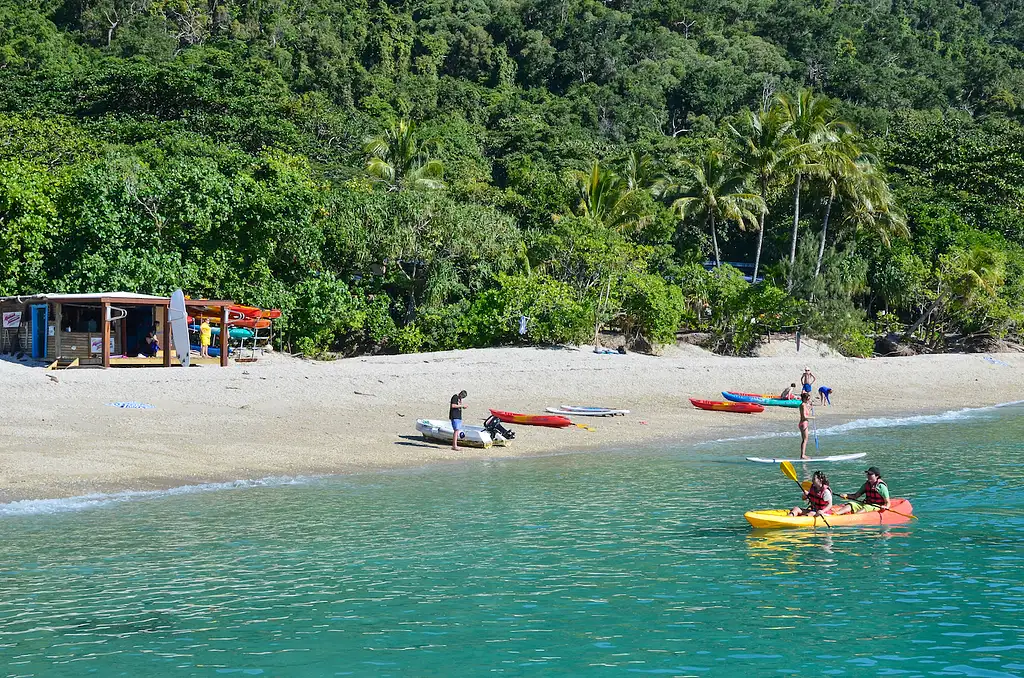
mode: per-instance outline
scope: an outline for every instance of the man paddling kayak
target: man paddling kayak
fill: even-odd
[[[852,501],[836,506],[833,512],[837,515],[881,510],[890,508],[890,495],[887,485],[882,479],[880,470],[873,466],[865,471],[867,480],[857,492],[851,495],[847,494],[840,494],[840,498],[856,500],[863,495],[865,502]]]

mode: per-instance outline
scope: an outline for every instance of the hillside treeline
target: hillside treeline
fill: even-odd
[[[881,335],[924,350],[979,349],[1021,333],[1024,304],[1024,8],[1013,2],[830,0],[607,0],[0,0],[0,294],[120,290],[162,294],[179,286],[193,294],[283,309],[279,338],[287,348],[307,353],[432,350],[520,342],[583,342],[601,329],[619,330],[634,347],[670,341],[678,330],[701,330],[721,353],[746,353],[765,331],[800,327],[854,355],[869,355]]]

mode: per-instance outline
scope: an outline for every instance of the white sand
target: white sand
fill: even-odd
[[[1000,354],[994,357],[1010,366],[989,362],[981,355],[944,355],[864,360],[822,356],[826,351],[805,343],[799,355],[791,342],[772,342],[771,357],[726,359],[691,346],[670,347],[660,356],[595,354],[586,347],[579,349],[508,348],[350,359],[326,364],[271,355],[255,364],[221,368],[74,370],[55,373],[0,360],[0,441],[0,502],[24,498],[60,497],[123,489],[156,489],[198,482],[385,469],[472,458],[519,456],[666,440],[697,441],[765,431],[796,430],[797,410],[770,408],[758,416],[696,411],[686,398],[720,399],[720,389],[775,393],[799,377],[805,363],[835,392],[833,408],[817,408],[818,428],[865,416],[902,416],[1024,399],[1024,354]],[[597,431],[511,426],[518,434],[511,447],[453,452],[445,446],[423,442],[414,429],[416,418],[446,419],[449,396],[461,389],[468,390],[466,421],[483,421],[488,407],[523,412],[542,412],[547,405],[584,404],[629,408],[633,414],[615,419],[579,418]],[[150,410],[124,410],[108,406],[113,401],[139,401],[156,406]],[[780,453],[796,453],[795,439],[780,439]]]

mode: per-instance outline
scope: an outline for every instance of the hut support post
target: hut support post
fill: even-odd
[[[171,367],[171,327],[169,319],[169,307],[161,307],[163,319],[163,338],[162,342],[163,348],[163,366],[167,367]]]
[[[55,360],[61,358],[62,348],[61,344],[62,324],[62,304],[58,303],[55,303],[55,318],[54,357]]]
[[[228,340],[229,336],[228,315],[228,306],[221,306],[221,321],[220,325],[221,329],[220,336],[220,367],[228,367]]]
[[[111,324],[109,318],[110,303],[106,302],[101,302],[101,309],[102,335],[102,346],[101,351],[103,368],[110,368],[111,364],[110,344],[111,330]]]

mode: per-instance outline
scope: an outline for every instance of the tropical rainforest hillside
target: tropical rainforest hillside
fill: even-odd
[[[603,328],[619,330],[638,347],[671,340],[678,329],[700,330],[717,351],[743,354],[764,331],[798,327],[855,355],[867,355],[884,334],[920,350],[978,349],[1022,332],[1024,309],[1024,6],[1010,0],[707,0],[0,0],[0,294],[117,289],[161,294],[179,286],[193,294],[283,308],[282,343],[301,352],[416,351],[509,343],[581,341]]]

